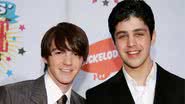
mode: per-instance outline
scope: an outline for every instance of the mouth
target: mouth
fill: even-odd
[[[127,54],[131,55],[138,54],[139,54],[140,51],[128,51]]]
[[[140,50],[136,50],[134,51],[127,51],[128,56],[132,58],[137,57],[141,51]]]
[[[61,71],[64,72],[68,73],[74,71],[71,69],[67,69],[63,68],[63,69],[60,68]]]

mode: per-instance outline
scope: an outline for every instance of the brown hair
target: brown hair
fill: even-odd
[[[50,48],[51,48],[52,41],[54,41],[56,48],[62,51],[68,50],[73,52],[78,55],[83,57],[83,60],[86,61],[88,54],[89,50],[89,46],[88,39],[85,32],[79,27],[71,23],[63,22],[55,26],[54,26],[47,31],[44,36],[41,43],[41,56],[47,59],[51,54]],[[67,41],[67,45],[66,43]]]

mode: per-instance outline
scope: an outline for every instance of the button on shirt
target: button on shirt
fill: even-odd
[[[47,100],[48,104],[57,104],[57,101],[62,97],[60,96],[64,95],[61,90],[54,82],[49,75],[48,72],[45,74],[44,80],[45,80],[46,91],[47,93]],[[70,104],[70,100],[71,92],[72,88],[71,88],[64,94],[66,95],[68,100],[67,100],[66,104]]]
[[[146,80],[145,86],[139,86],[135,80],[126,72],[124,68],[122,68],[123,72],[127,82],[129,88],[133,98],[135,102],[135,104],[153,104],[155,91],[156,77],[157,70],[156,68],[156,64],[154,61],[153,64],[152,69],[148,76]]]

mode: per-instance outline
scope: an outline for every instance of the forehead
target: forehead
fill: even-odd
[[[132,31],[136,29],[142,29],[150,31],[149,30],[147,26],[142,19],[135,17],[132,16],[128,19],[124,20],[120,22],[116,25],[116,31],[118,31],[122,30],[123,32],[123,30],[128,31]]]
[[[56,48],[56,44],[55,39],[52,39],[50,48]]]
[[[68,50],[72,49],[71,48],[68,43],[67,41],[63,42],[61,40],[62,43],[55,42],[54,38],[51,43],[50,50],[55,49],[61,50],[62,51],[67,49]]]

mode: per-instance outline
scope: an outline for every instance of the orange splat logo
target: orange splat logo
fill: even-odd
[[[122,61],[118,54],[117,50],[115,48],[114,43],[113,43],[111,38],[109,38],[98,42],[91,45],[89,51],[89,55],[85,64],[83,65],[82,70],[83,70],[87,72],[94,73],[94,80],[103,80],[107,78],[112,72],[116,72],[116,71],[120,70],[120,69],[122,65]]]

